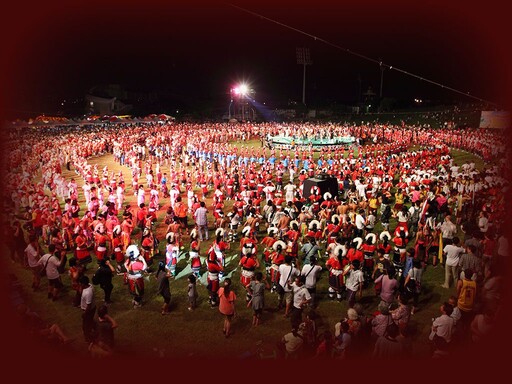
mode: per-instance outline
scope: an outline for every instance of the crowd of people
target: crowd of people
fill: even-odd
[[[48,299],[59,300],[63,273],[70,275],[71,288],[76,292],[73,304],[83,310],[83,333],[93,355],[109,354],[113,346],[112,330],[118,325],[107,313],[114,275],[123,275],[135,309],[144,305],[144,277],[150,268],[157,270],[158,292],[163,298],[162,315],[169,314],[169,279],[177,278],[183,252],[191,266],[188,282],[189,311],[196,309],[196,280],[203,280],[208,290],[208,302],[225,316],[223,332],[229,338],[236,299],[232,278],[226,276],[226,252],[237,253],[241,287],[246,291],[246,303],[253,308],[253,326],[260,325],[266,289],[278,295],[278,309],[290,320],[292,332],[284,337],[288,357],[296,356],[301,344],[309,344],[310,355],[348,356],[365,328],[371,330],[375,356],[398,353],[397,340],[407,337],[409,317],[419,310],[423,271],[429,265],[445,267],[445,281],[442,287],[453,293],[453,299],[441,305],[441,316],[432,323],[432,342],[438,355],[448,353],[452,337],[480,339],[490,332],[490,324],[499,313],[502,300],[502,274],[508,264],[508,241],[504,227],[508,210],[505,200],[510,170],[504,137],[500,132],[476,129],[431,129],[408,126],[321,124],[202,124],[149,122],[145,123],[112,124],[80,130],[75,127],[59,127],[45,131],[15,131],[8,136],[4,196],[5,227],[11,259],[32,271],[32,290],[40,290],[41,276],[48,277]],[[343,147],[269,149],[236,143],[285,134],[291,137],[331,137],[341,134],[367,138],[365,144]],[[317,292],[317,279],[324,270],[328,275],[327,300],[346,300],[349,310],[332,334],[323,334],[321,343],[311,335],[315,309],[324,296]],[[378,311],[366,322],[360,303],[364,290],[371,287],[380,300]],[[337,191],[304,190],[304,181],[319,175],[336,180]],[[479,156],[486,164],[482,170],[469,160],[458,164],[449,153],[454,148]],[[91,291],[95,283],[105,292],[105,305],[96,310]],[[84,272],[87,265],[95,262],[100,266],[91,283]],[[114,171],[106,164],[113,159],[120,171]],[[90,161],[101,155],[105,165]]]

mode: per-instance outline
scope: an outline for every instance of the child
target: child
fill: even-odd
[[[198,295],[196,287],[196,275],[192,274],[188,276],[188,293],[189,305],[188,309],[189,311],[193,311],[194,310],[196,306],[196,302]]]

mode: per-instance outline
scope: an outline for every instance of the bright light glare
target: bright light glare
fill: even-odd
[[[240,84],[238,88],[239,89],[239,93],[243,95],[246,95],[248,92],[248,86],[245,84]]]

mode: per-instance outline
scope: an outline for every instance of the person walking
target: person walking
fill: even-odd
[[[309,260],[309,264],[307,264],[302,267],[301,274],[305,279],[304,285],[308,291],[311,296],[311,300],[309,304],[311,307],[316,308],[317,304],[316,299],[316,290],[317,280],[323,269],[320,265],[317,265],[317,260],[315,256],[310,256]]]
[[[104,292],[104,301],[107,305],[112,303],[111,296],[112,291],[114,287],[112,283],[113,274],[115,270],[108,259],[103,259],[99,261],[99,267],[95,273],[93,277],[93,283],[97,283]]]
[[[81,302],[80,307],[83,311],[82,318],[82,329],[85,341],[88,342],[93,342],[94,338],[94,334],[96,329],[96,325],[94,321],[94,316],[96,312],[96,307],[94,297],[94,290],[93,285],[90,284],[90,281],[88,276],[85,275],[80,278],[81,294]]]
[[[302,315],[304,307],[308,305],[311,300],[311,296],[304,284],[306,278],[305,276],[297,275],[291,285],[292,292],[293,302],[291,313],[291,322],[292,328],[298,329],[300,324],[302,323]]]
[[[196,308],[198,295],[196,283],[197,279],[195,274],[190,274],[188,277],[188,289],[187,291],[189,304],[188,311],[192,311]]]
[[[230,278],[225,278],[223,282],[223,286],[219,288],[218,292],[219,302],[219,309],[220,313],[224,315],[223,332],[226,338],[230,337],[231,331],[231,323],[233,318],[235,314],[235,307],[236,295],[231,286],[232,283]]]
[[[195,221],[197,228],[199,239],[201,241],[209,239],[208,228],[208,223],[207,218],[208,210],[205,206],[205,201],[200,201],[200,207],[193,213]]]
[[[166,269],[165,263],[163,261],[159,261],[158,270],[156,274],[157,284],[157,293],[163,297],[164,303],[161,309],[161,315],[166,315],[170,314],[169,308],[170,304],[171,298],[170,286],[169,279],[171,275],[170,271]]]
[[[259,271],[255,273],[254,277],[251,281],[246,287],[251,299],[248,305],[250,305],[253,311],[253,316],[252,325],[255,327],[259,325],[261,319],[261,315],[265,305],[264,302],[265,283],[263,281],[263,273]]]
[[[46,277],[48,278],[48,299],[55,301],[58,297],[63,287],[63,285],[58,268],[61,264],[61,262],[65,256],[65,253],[60,254],[53,243],[48,246],[48,252],[39,259],[38,264],[42,267]]]
[[[442,287],[447,289],[450,288],[450,276],[452,276],[455,284],[457,283],[459,276],[458,270],[459,266],[459,261],[460,257],[465,251],[465,249],[459,246],[460,242],[459,237],[454,237],[451,242],[443,248],[443,252],[445,256],[445,281]]]

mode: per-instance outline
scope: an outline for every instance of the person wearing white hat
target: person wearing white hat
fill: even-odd
[[[329,258],[326,262],[325,265],[329,272],[329,282],[328,295],[331,300],[334,300],[336,295],[336,299],[340,301],[342,300],[342,294],[344,287],[343,270],[346,259],[344,257],[346,254],[346,249],[343,245],[339,244],[334,246],[329,253]],[[332,245],[337,243],[331,243]]]
[[[223,266],[217,255],[221,248],[228,249],[229,244],[222,241],[223,236],[224,232],[222,228],[218,228],[216,231],[216,238],[215,242],[209,249],[207,253],[207,288],[209,295],[209,302],[212,308],[218,305],[218,291],[220,286],[219,282],[221,277],[220,275],[223,271]]]
[[[197,238],[197,231],[194,227],[190,234],[190,246],[189,255],[192,272],[197,279],[200,279],[200,275],[201,261],[199,253],[200,249],[200,242]]]
[[[129,291],[133,296],[134,298],[132,302],[134,308],[139,308],[142,304],[144,293],[144,282],[143,273],[147,270],[147,265],[136,244],[131,244],[126,251],[126,260],[124,265],[127,272],[125,274],[125,280],[128,284]]]
[[[117,264],[116,269],[118,273],[122,272],[122,267],[124,260],[124,251],[121,236],[121,227],[122,226],[118,225],[113,228],[112,241],[112,257],[115,258]]]
[[[255,248],[254,244],[250,243],[244,245],[242,249],[242,256],[240,260],[239,265],[241,268],[240,281],[242,286],[247,287],[250,283],[254,275],[255,271],[259,266],[259,261],[255,253]],[[248,303],[251,299],[251,295],[247,291],[246,300]]]
[[[225,265],[225,251],[230,249],[230,243],[223,241],[224,236],[224,232],[220,227],[215,231],[216,237],[210,248],[208,252],[213,252],[219,263],[223,268]],[[221,270],[219,274],[220,279],[224,278],[223,277],[223,270]]]

